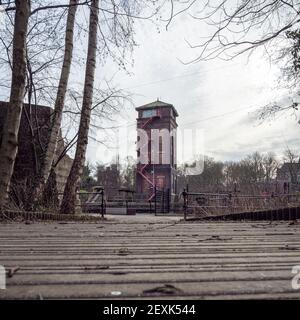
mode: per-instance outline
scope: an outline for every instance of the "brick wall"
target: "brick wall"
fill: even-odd
[[[22,207],[23,202],[30,201],[28,198],[28,191],[32,184],[40,168],[45,152],[47,142],[49,138],[50,130],[50,118],[52,110],[51,108],[43,106],[32,106],[24,105],[19,132],[18,150],[12,179],[11,196],[12,199],[17,205]],[[48,192],[52,190],[52,194],[48,196],[50,197],[58,193],[63,192],[64,188],[72,163],[72,160],[67,154],[57,166],[55,170],[55,174],[52,174],[49,188],[47,188]],[[2,131],[8,106],[8,103],[4,102],[0,102],[0,140],[1,142]],[[62,140],[59,144],[56,157],[60,154],[64,147]]]

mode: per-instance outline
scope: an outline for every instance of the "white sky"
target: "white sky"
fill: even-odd
[[[125,132],[121,132],[120,145],[130,155],[135,157],[135,128],[136,114],[135,107],[154,101],[158,98],[175,106],[179,114],[178,122],[180,130],[195,128],[203,130],[204,134],[204,153],[218,160],[237,160],[254,151],[267,152],[274,152],[280,157],[287,145],[298,152],[300,146],[298,137],[300,128],[298,121],[287,113],[282,116],[277,120],[260,124],[253,118],[253,112],[267,103],[281,99],[289,94],[283,90],[276,89],[277,80],[280,73],[276,66],[270,66],[269,62],[259,50],[252,55],[249,61],[247,56],[241,56],[229,62],[218,60],[185,65],[180,61],[190,61],[197,56],[197,50],[189,48],[185,40],[195,44],[199,42],[200,37],[207,36],[211,30],[184,14],[178,16],[169,27],[168,31],[162,26],[159,33],[155,25],[147,21],[137,21],[135,25],[136,41],[138,45],[133,52],[134,66],[128,68],[129,74],[119,71],[116,65],[109,61],[105,65],[99,64],[97,71],[97,83],[101,83],[105,79],[109,79],[114,75],[114,84],[121,88],[126,89],[132,93],[134,106],[128,105],[124,106],[121,117],[113,125],[131,130],[127,140]],[[115,159],[116,149],[106,149],[103,145],[90,140],[87,152],[87,160],[92,163],[100,162],[107,163],[113,158]],[[83,81],[84,73],[73,68],[72,77],[77,83]],[[99,131],[96,137],[100,140],[104,139],[104,131]],[[81,51],[83,44],[78,44]]]
[[[129,155],[135,156],[134,145],[136,112],[133,108],[154,101],[158,98],[175,106],[179,114],[178,122],[179,129],[192,128],[204,130],[204,153],[218,160],[237,160],[254,151],[267,152],[275,152],[280,158],[287,145],[292,149],[299,150],[299,143],[298,138],[300,127],[295,118],[287,114],[274,121],[264,123],[260,125],[253,117],[253,112],[263,105],[278,99],[287,94],[284,90],[275,89],[278,77],[280,73],[276,66],[270,66],[269,61],[258,51],[248,60],[248,56],[241,56],[229,62],[218,60],[185,65],[178,60],[189,61],[197,55],[197,51],[188,47],[185,38],[196,42],[202,34],[207,35],[208,30],[183,16],[177,19],[170,27],[168,31],[162,28],[160,34],[152,24],[145,22],[136,23],[136,39],[139,45],[134,51],[133,56],[135,63],[133,67],[129,69],[131,76],[120,73],[115,77],[115,82],[119,87],[128,89],[134,94],[133,99],[135,106],[124,109],[123,116],[128,119],[117,124],[130,125],[131,135],[129,142]],[[112,152],[91,141],[88,150],[88,158],[90,162],[101,161],[105,163],[109,161]],[[105,67],[99,67],[98,75],[105,73],[109,76],[114,68],[110,63]],[[121,142],[123,149],[127,138],[123,138]],[[102,133],[100,131],[97,138],[101,138]]]

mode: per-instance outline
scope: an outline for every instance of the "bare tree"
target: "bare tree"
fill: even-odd
[[[38,176],[32,198],[36,200],[43,189],[51,168],[57,141],[56,133],[58,129],[58,124],[61,120],[60,110],[57,106],[63,107],[63,98],[62,93],[65,88],[61,87],[62,81],[67,86],[67,73],[61,73],[61,63],[64,59],[63,71],[66,71],[66,52],[63,56],[64,48],[62,38],[65,29],[64,16],[67,12],[74,12],[78,6],[87,8],[93,1],[71,1],[64,3],[54,0],[43,1],[36,0],[32,2],[32,11],[28,12],[30,16],[26,47],[27,82],[25,87],[24,98],[30,104],[29,113],[25,115],[32,130],[33,149],[35,141],[39,137],[35,137],[34,122],[31,105],[36,107],[38,103],[44,103],[52,105],[55,100],[55,111],[51,120],[53,127],[50,141],[46,148],[46,155],[44,163],[36,164],[36,170]],[[148,16],[139,16],[144,4],[153,4],[150,0],[142,1],[111,1],[103,2],[96,8],[102,12],[101,29],[99,25],[98,40],[100,44],[97,49],[103,63],[108,55],[124,69],[126,64],[125,50],[132,50],[135,45],[133,37],[133,19],[147,19],[154,16],[160,10],[160,5],[154,6],[154,11]],[[4,48],[5,59],[1,60],[8,69],[12,67],[11,50],[11,43],[12,35],[9,31],[15,27],[11,18],[17,10],[12,1],[8,1],[4,4],[7,15],[8,31],[0,40]],[[57,90],[58,74],[61,74],[58,95]],[[77,25],[78,29],[85,32],[84,26]],[[113,110],[114,104],[107,101],[106,105],[110,104]],[[8,79],[3,82],[5,87]],[[98,111],[101,107],[92,110]],[[15,132],[19,132],[17,126]],[[157,0],[154,4],[161,2]]]
[[[298,27],[300,22],[300,4],[291,0],[247,0],[243,1],[239,0],[225,0],[221,1],[213,0],[202,1],[192,0],[185,9],[193,19],[204,22],[213,30],[210,35],[206,37],[200,43],[194,44],[189,43],[190,47],[199,50],[198,56],[192,61],[200,61],[218,58],[229,60],[243,53],[248,52],[259,47],[266,49],[270,48],[271,44],[285,37],[287,32]],[[181,13],[182,9],[177,12],[173,12],[171,20]]]
[[[89,30],[88,51],[86,65],[86,74],[85,78],[83,102],[82,107],[80,125],[78,133],[77,147],[74,161],[65,187],[64,194],[61,206],[61,213],[68,214],[75,213],[76,197],[76,192],[77,192],[85,161],[86,150],[88,142],[88,136],[93,97],[94,82],[96,66],[97,42],[99,23],[99,0],[93,0],[90,9],[90,21]]]
[[[7,199],[16,156],[18,148],[18,134],[22,111],[26,80],[26,41],[29,17],[30,15],[30,0],[16,0],[15,3],[16,8],[15,17],[13,43],[12,79],[9,106],[3,130],[0,149],[0,208],[3,208]]]
[[[279,162],[278,162],[274,153],[270,152],[263,156],[263,166],[264,170],[265,180],[266,183],[270,183],[276,176],[277,170],[279,166]]]
[[[266,154],[260,154],[259,152],[255,152],[247,156],[239,161],[235,162],[229,162],[225,163],[225,168],[224,172],[226,183],[228,190],[239,190],[239,192],[256,194],[260,192],[260,191],[271,190],[271,185],[275,180],[277,171],[279,164],[274,154],[270,152]]]
[[[26,93],[24,100],[30,104],[45,103],[53,105],[53,96],[55,98],[57,91],[57,85],[58,81],[64,54],[65,17],[67,10],[57,9],[46,11],[37,11],[34,15],[33,11],[48,2],[40,0],[32,0],[31,5],[32,11],[30,15],[26,45],[27,72]],[[14,27],[13,16],[16,11],[8,11],[3,18],[4,27],[0,32],[0,39],[1,51],[0,56],[1,80],[0,84],[3,89],[9,89],[7,85],[9,79],[11,67],[11,47],[13,35],[12,31]],[[3,90],[2,96],[7,93]]]
[[[57,93],[57,85],[63,59],[64,48],[63,41],[66,27],[65,18],[67,10],[58,9],[47,11],[36,11],[36,9],[42,7],[48,1],[36,0],[32,0],[26,40],[26,81],[24,97],[23,101],[29,105],[23,109],[23,115],[30,130],[31,137],[30,138],[34,162],[34,174],[29,177],[24,177],[28,182],[24,188],[24,194],[30,194],[36,177],[40,172],[42,155],[46,149],[46,141],[41,133],[43,130],[39,121],[38,114],[38,104],[45,104]],[[1,81],[0,83],[1,89],[1,94],[5,100],[9,89],[7,85],[10,81],[10,71],[12,68],[11,58],[14,23],[13,18],[15,14],[15,7],[12,7],[13,2],[2,4],[8,8],[2,19],[5,28],[1,28],[0,37],[1,50],[0,55]],[[28,196],[28,200],[21,204],[28,208],[31,208],[32,202],[32,197]],[[52,99],[49,105],[53,105]],[[14,193],[15,189],[13,189],[11,195]]]
[[[121,174],[122,174],[122,186],[127,189],[135,190],[136,178],[136,162],[134,158],[129,156],[125,159],[125,163],[123,166]]]
[[[292,163],[297,163],[300,158],[299,157],[296,152],[297,151],[291,150],[287,145],[285,152],[284,150],[284,155],[283,159],[285,162]]]
[[[91,119],[89,133],[89,139],[102,145],[109,149],[113,141],[111,141],[111,131],[119,128],[120,127],[115,125],[115,116],[119,114],[120,110],[124,108],[125,102],[132,104],[131,98],[130,94],[120,89],[110,86],[108,82],[105,89],[94,87],[93,104],[91,111]],[[53,168],[55,168],[67,153],[72,152],[76,149],[76,145],[78,141],[78,132],[71,136],[69,130],[74,127],[77,128],[80,122],[81,110],[83,98],[81,93],[77,92],[76,90],[70,89],[63,113],[64,115],[64,125],[65,133],[63,138],[65,146],[60,154],[58,155],[53,163]],[[100,131],[103,138],[99,139],[97,136]]]
[[[65,48],[64,59],[55,104],[54,111],[52,115],[51,124],[51,131],[45,154],[42,165],[37,178],[34,189],[32,193],[32,200],[35,204],[39,197],[42,193],[48,179],[55,154],[60,130],[61,126],[62,116],[68,84],[72,60],[73,52],[73,41],[74,33],[75,19],[77,8],[78,0],[70,0],[70,4],[67,21],[66,29],[65,44]]]
[[[299,103],[294,101],[293,102],[294,98],[290,98],[289,101],[285,102],[286,103],[280,102],[272,102],[264,106],[257,110],[256,114],[259,122],[262,123],[267,120],[274,120],[284,113],[289,112],[291,116],[295,117],[297,121],[298,120],[297,113],[299,109],[298,104]],[[299,123],[300,125],[300,121],[299,119]]]
[[[284,87],[296,85],[299,90],[300,42],[300,3],[293,0],[210,0],[204,1],[194,0],[190,0],[184,9],[173,10],[169,24],[179,15],[186,10],[191,18],[201,23],[205,23],[209,31],[209,35],[200,39],[194,43],[187,40],[188,45],[196,51],[196,57],[190,61],[184,63],[188,63],[211,60],[217,58],[223,60],[231,60],[240,55],[247,53],[250,55],[259,48],[263,50],[270,62],[274,63],[278,63],[282,71],[282,76],[279,80]],[[258,112],[258,118],[263,121],[270,118],[281,112],[290,111],[294,114],[298,111],[299,97],[299,93],[296,92],[290,96],[289,102],[273,102],[261,108]]]
[[[295,164],[299,162],[300,158],[294,150],[291,150],[287,145],[285,152],[284,150],[284,155],[283,159],[284,161],[287,165],[291,180],[292,183],[296,183],[298,179],[297,176],[297,169],[295,168]]]

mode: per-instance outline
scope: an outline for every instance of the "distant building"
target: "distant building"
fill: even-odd
[[[96,172],[98,186],[99,185],[100,185],[105,189],[105,193],[107,197],[111,199],[112,198],[119,195],[119,191],[121,184],[121,179],[119,167],[117,164],[112,164],[109,166],[99,165],[97,168],[97,174]]]
[[[171,195],[175,195],[177,192],[177,176],[176,171],[177,167],[176,148],[176,134],[177,124],[176,120],[178,114],[175,108],[172,104],[166,103],[158,100],[135,109],[138,113],[137,124],[137,129],[147,133],[148,140],[146,145],[137,148],[137,153],[139,158],[144,155],[148,159],[146,162],[137,164],[136,180],[136,192],[147,196],[149,200],[153,198],[154,194],[154,188],[169,191]],[[174,134],[165,139],[163,136],[153,138],[153,129],[164,130],[165,132],[174,133]],[[138,145],[140,145],[141,138],[139,136]],[[154,151],[154,145],[156,145],[156,149]],[[167,157],[170,161],[165,161]],[[156,157],[156,161],[152,160]]]
[[[300,162],[296,163],[284,163],[281,168],[280,167],[277,171],[277,181],[279,184],[284,193],[288,193],[294,191],[299,191],[300,189]]]

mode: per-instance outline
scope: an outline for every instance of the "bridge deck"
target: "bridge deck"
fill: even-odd
[[[108,221],[96,223],[62,222],[45,223],[39,222],[30,224],[20,223],[0,224],[0,265],[4,265],[7,269],[17,267],[21,268],[7,280],[7,290],[0,290],[0,298],[25,298],[29,299],[66,298],[118,298],[170,298],[185,299],[198,298],[203,299],[300,298],[300,290],[294,290],[291,285],[293,266],[300,265],[300,223],[286,222],[194,222],[185,223],[176,218],[151,217],[146,215],[133,217],[111,217]]]

